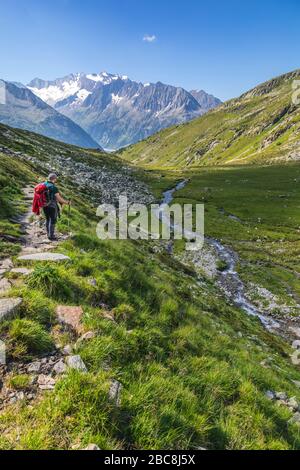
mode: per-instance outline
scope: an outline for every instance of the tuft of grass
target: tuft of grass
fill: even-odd
[[[19,374],[21,375],[14,375],[9,378],[8,385],[9,387],[14,389],[17,390],[25,390],[29,388],[30,386],[30,382],[31,380],[29,375],[23,374]]]
[[[9,338],[12,350],[11,353],[13,356],[21,350],[24,354],[40,354],[49,352],[53,349],[54,345],[52,340],[50,336],[44,328],[39,324],[31,320],[21,319],[16,319],[12,321],[9,327]]]

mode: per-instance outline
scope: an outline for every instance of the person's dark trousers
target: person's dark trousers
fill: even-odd
[[[53,207],[49,206],[51,207],[46,207],[44,208],[44,212],[46,219],[46,228],[47,234],[49,239],[54,238],[56,221],[57,223],[58,212],[56,207]]]

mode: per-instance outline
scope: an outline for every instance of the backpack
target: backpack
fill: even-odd
[[[51,194],[51,190],[47,184],[45,183],[41,183],[36,186],[34,190],[34,197],[32,207],[32,212],[39,216],[40,214],[41,209],[47,207],[51,204],[52,200]]]

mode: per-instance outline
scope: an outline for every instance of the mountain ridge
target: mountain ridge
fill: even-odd
[[[99,144],[88,135],[82,128],[67,117],[62,115],[38,97],[22,84],[0,80],[5,93],[5,99],[0,105],[0,122],[9,126],[19,128],[37,133],[70,144],[88,148],[100,148]]]
[[[102,147],[115,150],[137,142],[162,129],[173,125],[189,121],[205,113],[215,105],[219,105],[219,100],[204,92],[197,99],[184,88],[168,85],[161,82],[153,83],[143,83],[130,80],[127,75],[116,75],[105,72],[97,74],[76,73],[51,81],[36,78],[28,84],[30,90],[61,113],[67,116],[87,131]]]

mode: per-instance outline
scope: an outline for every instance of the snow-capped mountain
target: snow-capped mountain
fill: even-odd
[[[74,74],[52,81],[47,81],[36,78],[27,87],[41,99],[78,124],[103,147],[109,149],[116,149],[137,142],[166,127],[188,121],[208,111],[213,106],[205,107],[205,101],[202,105],[190,93],[183,89],[161,83],[139,83],[131,80],[126,76],[116,75],[105,72],[97,74],[86,74],[82,73]]]
[[[1,89],[5,94],[5,99],[0,100],[0,122],[9,126],[23,129],[35,132],[51,138],[75,145],[90,148],[98,148],[101,146],[94,140],[77,124],[51,107],[28,89],[28,88],[21,84],[0,80]]]

